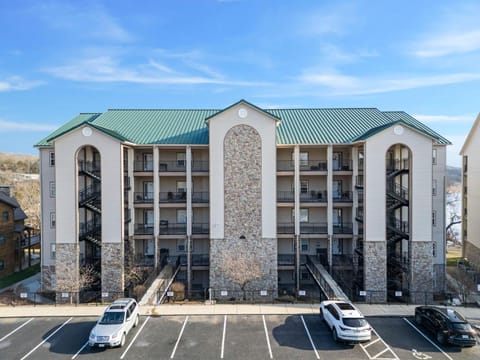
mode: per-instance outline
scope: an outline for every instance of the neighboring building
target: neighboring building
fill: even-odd
[[[480,118],[480,113],[476,119],[466,139],[460,152],[462,159],[462,250],[462,256],[468,259],[470,265],[474,267],[480,273],[480,221],[478,221],[480,214]]]
[[[25,242],[25,234],[26,228],[23,221],[28,217],[23,211],[15,198],[10,195],[10,186],[0,186],[0,274],[0,278],[10,275],[22,268],[25,258],[21,245]]]
[[[260,277],[251,286],[276,292],[299,290],[310,276],[302,266],[309,256],[318,258],[343,287],[354,296],[361,290],[370,291],[373,301],[386,301],[388,296],[400,290],[414,301],[425,301],[425,294],[444,290],[445,262],[445,177],[447,140],[404,112],[384,112],[372,108],[317,109],[261,109],[243,100],[223,110],[110,110],[104,113],[81,114],[38,143],[41,165],[43,284],[61,291],[78,275],[80,266],[93,262],[101,272],[101,291],[123,291],[125,268],[136,265],[158,266],[163,255],[180,256],[187,290],[238,288],[222,269],[223,254],[240,257],[256,257],[261,264]]]

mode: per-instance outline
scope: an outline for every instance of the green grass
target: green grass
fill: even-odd
[[[34,275],[40,272],[40,264],[36,264],[28,268],[1,279],[0,280],[0,289],[2,289],[15,283],[25,279]]]

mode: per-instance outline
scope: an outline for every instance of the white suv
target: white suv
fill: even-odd
[[[139,311],[137,302],[132,298],[123,298],[114,301],[111,305],[109,305],[90,333],[88,342],[90,346],[107,347],[111,347],[118,346],[122,347],[125,343],[125,338],[126,336],[132,328],[137,326],[139,321]]]
[[[320,303],[320,315],[332,331],[333,339],[338,342],[343,341],[353,343],[365,342],[371,340],[371,333],[372,329],[359,310],[354,307],[353,304],[344,301],[332,300],[327,300]]]

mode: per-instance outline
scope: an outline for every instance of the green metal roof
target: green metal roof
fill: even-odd
[[[35,146],[48,146],[51,140],[87,122],[94,127],[123,141],[127,141],[136,144],[148,144],[209,145],[207,120],[224,110],[202,109],[113,109],[101,114],[81,114],[39,142]],[[438,144],[450,144],[450,142],[420,122],[404,112],[383,112],[375,108],[332,108],[328,109],[314,108],[305,109],[275,109],[259,110],[281,121],[277,129],[277,144],[346,144],[363,139],[370,134],[401,120],[408,125],[434,138]],[[246,105],[258,108],[241,99]]]

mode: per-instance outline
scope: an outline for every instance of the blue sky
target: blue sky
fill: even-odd
[[[81,112],[103,112],[110,108],[223,108],[243,98],[261,107],[376,107],[382,110],[404,110],[454,142],[448,150],[448,164],[459,166],[458,152],[479,111],[480,87],[480,1],[386,1],[382,0],[330,1],[191,0],[163,1],[58,1],[0,0],[0,137],[0,152],[36,154],[34,143]]]

